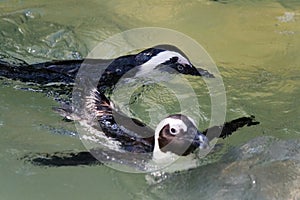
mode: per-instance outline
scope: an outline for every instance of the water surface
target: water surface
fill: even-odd
[[[137,199],[300,199],[299,145],[300,129],[299,121],[300,111],[299,101],[300,95],[300,36],[300,1],[267,1],[235,1],[231,0],[209,1],[205,0],[164,2],[158,1],[112,1],[108,2],[97,0],[81,3],[73,0],[44,2],[32,0],[28,1],[0,1],[0,54],[3,59],[15,59],[11,56],[33,63],[56,59],[75,59],[84,58],[99,42],[112,35],[132,28],[148,26],[156,26],[174,29],[188,35],[204,46],[219,68],[225,85],[227,98],[227,120],[253,114],[261,122],[259,126],[244,128],[226,140],[219,142],[223,144],[222,158],[216,162],[188,171],[172,175],[162,182],[155,185],[148,185],[143,174],[129,174],[116,171],[105,166],[46,168],[35,166],[18,159],[29,152],[50,152],[70,150],[77,151],[85,149],[76,136],[74,124],[64,122],[51,108],[59,104],[43,93],[22,90],[26,85],[17,81],[1,80],[0,85],[0,199]],[[164,102],[167,110],[175,110],[177,104],[170,98],[165,97],[159,87],[145,93],[146,97],[130,107],[138,117],[149,122],[145,110],[158,102]],[[203,97],[201,130],[209,124],[209,100]],[[201,90],[202,84],[195,82],[191,76],[191,83],[196,87],[200,95],[208,93],[206,89]],[[159,95],[161,99],[154,99]]]

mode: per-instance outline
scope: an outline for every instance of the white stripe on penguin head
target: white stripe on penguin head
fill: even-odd
[[[184,65],[187,65],[192,66],[192,64],[188,61],[189,60],[180,54],[180,53],[172,51],[166,50],[167,51],[163,51],[152,57],[151,59],[139,66],[139,70],[136,74],[135,77],[140,77],[138,76],[146,75],[152,71],[157,66],[164,63],[172,58],[176,57],[178,58],[177,63]]]
[[[177,52],[166,50],[167,51],[163,51],[154,56],[149,60],[143,64],[141,65],[144,66],[156,66],[165,62],[169,60],[174,57],[176,57],[178,58],[177,62],[181,64],[186,64],[191,65],[191,64],[187,59],[179,53]]]

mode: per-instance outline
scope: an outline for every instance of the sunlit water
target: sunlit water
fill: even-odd
[[[97,43],[114,34],[134,27],[155,26],[170,28],[185,33],[204,46],[219,67],[226,88],[227,102],[227,120],[253,114],[261,122],[259,126],[244,128],[228,139],[219,142],[223,144],[222,154],[216,162],[176,174],[170,175],[165,181],[152,185],[147,184],[144,174],[132,174],[119,172],[105,166],[46,168],[34,166],[19,159],[27,153],[34,152],[79,151],[85,149],[77,137],[74,125],[63,121],[51,108],[58,105],[53,99],[42,93],[20,90],[27,86],[15,81],[1,80],[0,89],[0,199],[193,199],[300,199],[300,156],[299,147],[300,126],[299,122],[300,110],[299,102],[300,94],[300,36],[300,1],[236,1],[230,0],[181,2],[141,1],[134,3],[130,1],[92,1],[80,4],[76,1],[52,1],[47,3],[32,1],[0,1],[0,52],[2,56],[12,56],[34,63],[54,59],[73,59],[84,58]],[[124,110],[149,123],[150,119],[147,114],[158,103],[164,103],[166,111],[171,112],[178,109],[176,101],[162,92],[161,88],[155,87],[145,91],[145,96]],[[207,91],[204,84],[193,81],[191,76],[191,81],[201,100],[201,122],[199,129],[205,129],[209,123],[210,102],[205,95]],[[196,116],[192,108],[186,108],[186,112]]]

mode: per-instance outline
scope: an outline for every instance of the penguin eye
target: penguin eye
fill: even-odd
[[[174,135],[178,134],[178,130],[175,128],[170,128],[170,132],[173,136]]]
[[[180,71],[183,71],[184,69],[185,68],[181,65],[177,65],[177,69]]]

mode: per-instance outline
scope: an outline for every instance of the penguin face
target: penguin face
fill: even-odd
[[[191,75],[200,76],[199,72],[198,71],[191,63],[186,57],[183,53],[170,50],[161,49],[157,48],[150,48],[143,51],[136,55],[135,60],[137,65],[141,66],[140,67],[138,74],[143,74],[149,72],[150,70],[157,69],[161,69],[167,71],[171,73],[177,73]],[[169,68],[161,67],[163,66],[167,66]]]
[[[199,131],[197,129],[193,120],[186,116],[177,114],[175,115],[171,115],[162,121],[157,127],[155,134],[155,147],[154,152],[159,151],[163,153],[167,153],[169,152],[175,154],[179,156],[185,156],[190,154],[194,152],[197,148],[204,149],[209,148],[209,142],[206,136]]]

